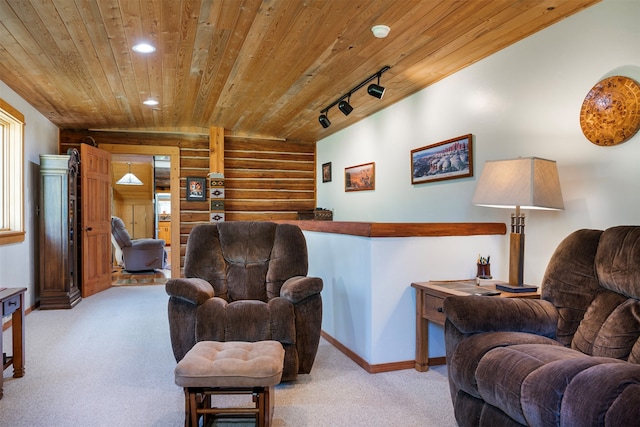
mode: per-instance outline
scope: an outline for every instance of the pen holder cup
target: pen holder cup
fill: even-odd
[[[477,277],[481,279],[490,279],[492,278],[490,270],[490,264],[482,264],[478,263],[477,266]]]

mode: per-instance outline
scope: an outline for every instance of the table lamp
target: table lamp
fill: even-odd
[[[495,288],[508,292],[528,292],[537,290],[537,286],[525,286],[523,283],[525,227],[524,216],[519,210],[524,209],[564,210],[557,168],[555,161],[533,157],[491,161],[486,162],[478,183],[473,199],[473,205],[501,208],[515,208],[515,213],[511,215],[510,253],[509,264],[509,283],[497,284]]]

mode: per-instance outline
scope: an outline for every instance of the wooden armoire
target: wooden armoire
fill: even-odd
[[[72,309],[81,299],[78,272],[78,244],[77,240],[80,236],[77,218],[77,182],[80,160],[78,150],[70,149],[66,155],[40,155],[40,196],[39,200],[40,282],[40,309]]]

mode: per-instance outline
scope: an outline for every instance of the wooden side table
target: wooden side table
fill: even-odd
[[[495,285],[478,287],[474,278],[473,280],[451,281],[433,281],[412,283],[411,286],[416,289],[416,352],[415,369],[421,372],[427,371],[430,365],[437,365],[447,363],[444,357],[437,358],[430,360],[428,356],[428,323],[432,322],[444,327],[445,321],[445,315],[443,311],[443,302],[446,297],[454,295],[468,296],[483,291],[495,291]],[[540,290],[536,292],[516,293],[501,292],[498,296],[488,296],[488,298],[496,297],[511,298],[540,298]]]
[[[25,372],[24,364],[25,344],[24,337],[25,333],[24,314],[24,294],[27,288],[0,288],[0,311],[2,318],[12,315],[12,333],[13,355],[6,357],[3,351],[2,336],[0,333],[0,355],[2,353],[3,371],[13,364],[14,375],[12,377],[17,378],[23,377]],[[0,374],[0,400],[3,396],[3,376]]]

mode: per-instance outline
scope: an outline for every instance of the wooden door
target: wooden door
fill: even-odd
[[[81,184],[81,210],[82,278],[81,291],[83,299],[111,287],[111,257],[110,190],[110,153],[85,144],[81,144],[80,166]]]

